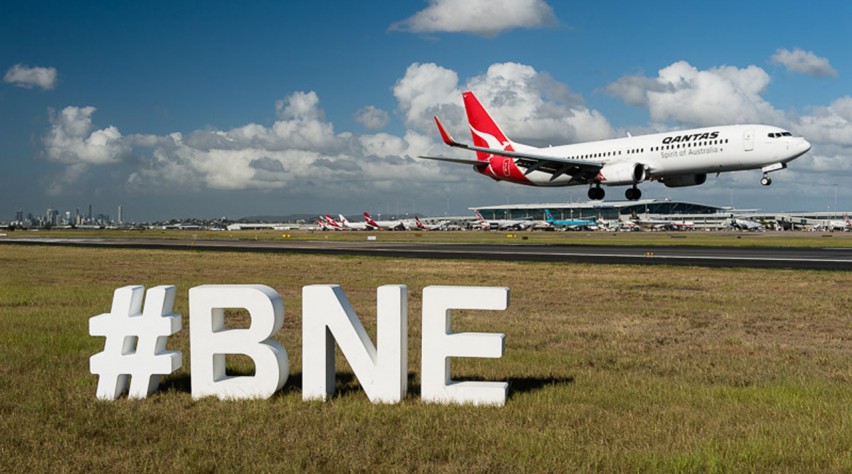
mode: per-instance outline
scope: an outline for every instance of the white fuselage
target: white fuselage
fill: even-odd
[[[514,150],[581,161],[603,163],[601,185],[623,185],[628,183],[606,181],[607,168],[619,163],[627,165],[640,164],[645,168],[647,180],[658,180],[662,178],[764,168],[776,166],[779,170],[788,162],[802,155],[810,149],[810,145],[804,138],[796,137],[778,127],[763,125],[731,125],[678,131],[542,148],[538,148],[512,142]],[[506,169],[505,175],[494,177],[543,186],[560,186],[580,184],[568,174],[552,178],[551,172],[533,171],[527,174],[512,174],[520,180],[512,180],[505,162],[495,167],[493,161],[486,174]],[[513,159],[494,156],[493,160]]]

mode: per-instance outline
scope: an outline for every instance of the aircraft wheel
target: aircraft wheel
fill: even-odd
[[[638,200],[641,196],[641,192],[642,191],[637,188],[633,187],[634,188],[628,188],[625,193],[625,197],[629,200],[633,201]]]
[[[764,176],[761,180],[760,182],[763,186],[767,186],[771,185],[772,181],[768,176]]]
[[[588,196],[590,200],[602,200],[605,195],[605,191],[601,187],[597,186],[589,189]]]

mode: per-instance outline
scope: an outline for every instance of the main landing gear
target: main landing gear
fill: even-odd
[[[641,198],[641,190],[639,190],[635,185],[632,187],[627,189],[625,193],[626,200],[627,199],[633,201],[637,200]]]
[[[767,186],[771,185],[772,181],[768,174],[764,173],[763,177],[761,178],[760,182],[763,186]]]
[[[600,186],[600,184],[598,184],[590,188],[588,192],[588,196],[590,200],[602,200],[605,195],[605,191]]]
[[[590,200],[601,200],[605,197],[605,192],[603,188],[601,188],[600,184],[597,184],[592,187],[590,187],[588,192],[588,196]],[[625,193],[626,199],[633,201],[640,199],[642,194],[640,189],[638,189],[635,185],[632,187],[627,189]]]

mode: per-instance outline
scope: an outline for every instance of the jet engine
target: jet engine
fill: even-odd
[[[658,180],[668,187],[682,187],[700,185],[706,182],[707,174],[696,174],[694,175],[681,175],[660,177]]]
[[[620,185],[635,184],[643,181],[647,178],[646,169],[644,165],[640,163],[618,162],[619,163],[608,164],[602,167],[599,172],[599,176],[601,183],[608,185]]]

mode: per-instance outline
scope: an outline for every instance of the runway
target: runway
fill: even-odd
[[[257,252],[376,256],[403,258],[442,259],[461,259],[566,263],[673,265],[716,267],[779,268],[826,270],[852,270],[852,248],[796,248],[746,247],[572,245],[501,244],[395,242],[364,241],[360,242],[279,240],[273,241],[219,240],[176,240],[137,238],[25,238],[3,237],[0,242],[8,244],[51,245],[89,247]]]

